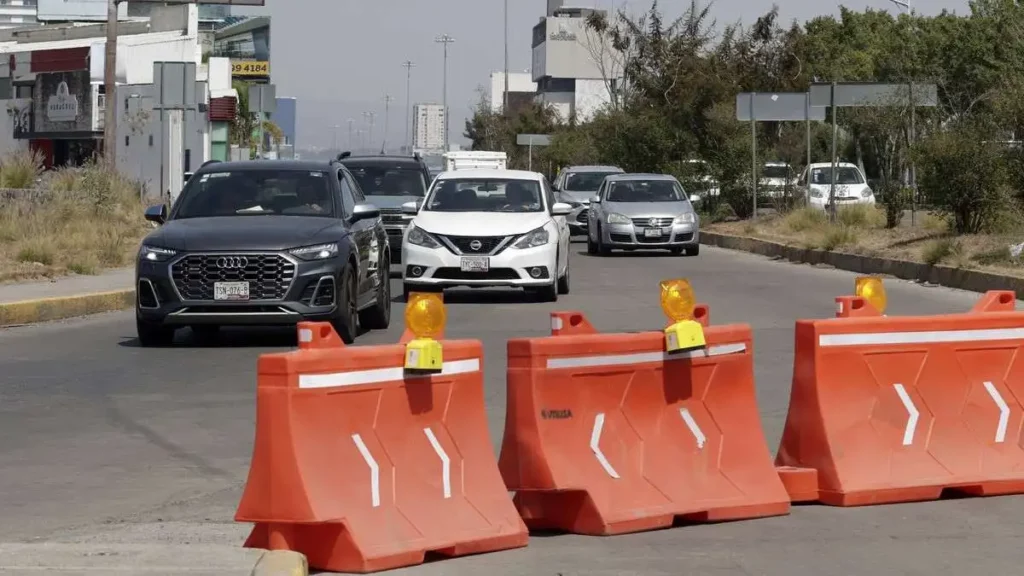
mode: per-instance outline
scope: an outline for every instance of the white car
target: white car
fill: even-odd
[[[837,207],[855,204],[876,204],[876,198],[865,177],[857,165],[850,163],[836,163],[835,199]],[[829,206],[830,198],[832,167],[830,163],[816,163],[810,165],[801,175],[798,183],[798,187],[806,187],[808,191],[808,202],[811,207],[827,210]],[[811,175],[808,182],[808,171]]]
[[[422,201],[403,204],[403,211],[415,216],[405,232],[402,246],[404,292],[441,290],[452,287],[519,287],[538,294],[544,301],[556,301],[559,294],[569,294],[569,229],[565,218],[571,211],[571,205],[556,202],[550,185],[542,174],[528,171],[480,169],[445,172],[438,175]]]

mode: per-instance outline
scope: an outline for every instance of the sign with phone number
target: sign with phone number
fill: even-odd
[[[270,67],[269,62],[263,61],[232,61],[232,76],[258,76],[265,77],[270,75]]]

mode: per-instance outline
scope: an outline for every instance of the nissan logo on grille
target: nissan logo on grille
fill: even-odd
[[[225,269],[241,269],[247,267],[248,263],[248,258],[244,257],[231,256],[229,257],[222,257],[218,258],[217,263],[218,268]]]
[[[482,242],[479,240],[472,240],[469,245],[472,250],[475,251],[479,251],[482,247]]]

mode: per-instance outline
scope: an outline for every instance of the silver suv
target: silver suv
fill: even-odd
[[[566,218],[571,234],[578,235],[587,234],[589,204],[591,198],[595,196],[602,183],[607,176],[625,173],[621,168],[613,166],[572,166],[562,170],[552,184],[552,188],[559,193],[559,201],[570,204],[573,210]]]
[[[651,174],[621,174],[607,177],[591,203],[589,213],[588,254],[607,254],[613,249],[667,249],[676,254],[697,255],[699,251],[699,218],[681,185],[674,176]]]

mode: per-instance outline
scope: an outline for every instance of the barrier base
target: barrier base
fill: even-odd
[[[346,525],[341,523],[304,524],[277,524],[257,523],[243,545],[247,548],[276,549],[286,549],[302,553],[307,557],[310,567],[334,572],[367,573],[418,565],[424,563],[427,552],[444,557],[457,557],[526,547],[528,540],[528,532],[521,532],[477,538],[470,542],[461,542],[435,548],[412,547],[410,542],[394,541],[388,546],[376,547],[371,554],[365,554],[356,546]]]

